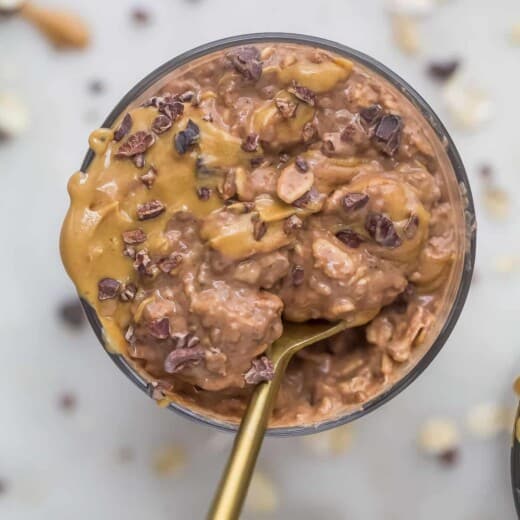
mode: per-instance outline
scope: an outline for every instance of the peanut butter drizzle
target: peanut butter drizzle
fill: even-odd
[[[29,2],[25,2],[20,11],[21,16],[31,23],[41,31],[43,35],[51,41],[57,48],[84,48],[89,44],[90,38],[89,30],[83,20],[78,16],[62,10],[57,10],[38,7]]]

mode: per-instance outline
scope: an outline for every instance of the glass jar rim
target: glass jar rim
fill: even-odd
[[[309,45],[336,53],[347,58],[351,58],[379,75],[393,86],[420,111],[436,135],[445,145],[446,153],[454,173],[467,201],[465,210],[467,243],[464,254],[462,275],[451,307],[435,340],[410,371],[388,388],[365,403],[358,409],[347,412],[343,415],[311,425],[269,428],[266,434],[277,436],[303,435],[320,432],[343,425],[361,417],[378,408],[400,393],[418,377],[430,364],[444,345],[456,324],[466,300],[470,285],[475,261],[476,241],[475,213],[470,186],[463,163],[454,143],[443,124],[425,100],[403,79],[391,70],[370,56],[341,44],[325,39],[308,35],[274,32],[267,32],[233,36],[201,45],[183,53],[160,66],[140,81],[127,93],[110,113],[103,123],[101,127],[110,128],[126,108],[164,76],[185,64],[214,52],[239,45],[265,43],[283,43]],[[237,431],[238,424],[221,421],[177,403],[171,402],[167,407],[194,421],[203,423],[223,431]],[[122,355],[111,353],[105,348],[111,359],[127,377],[143,391],[151,395],[152,385],[139,374]],[[85,300],[81,299],[89,321],[101,344],[105,347],[101,323],[93,308]],[[95,154],[90,149],[82,162],[81,170],[86,171]]]

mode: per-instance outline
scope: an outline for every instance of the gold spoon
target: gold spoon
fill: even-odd
[[[342,322],[334,324],[321,322],[299,324],[284,323],[284,331],[282,336],[274,342],[268,351],[268,355],[274,365],[274,375],[271,381],[259,384],[254,390],[236,436],[232,450],[208,515],[208,520],[238,520],[244,502],[260,448],[264,437],[271,411],[287,366],[292,356],[301,349],[338,333],[347,327],[347,322]]]

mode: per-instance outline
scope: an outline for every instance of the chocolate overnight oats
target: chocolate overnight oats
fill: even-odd
[[[121,354],[153,386],[153,397],[164,403],[173,401],[226,422],[238,420],[253,386],[273,375],[267,349],[283,332],[283,320],[298,322],[314,319],[346,320],[350,328],[338,336],[299,352],[289,365],[273,415],[272,425],[303,425],[333,418],[358,407],[399,379],[429,347],[446,319],[448,301],[460,280],[465,236],[462,196],[443,147],[418,109],[381,77],[361,65],[324,50],[298,44],[276,43],[230,48],[195,60],[168,74],[124,112],[112,129],[95,130],[89,143],[95,155],[87,171],[74,174],[69,183],[71,204],[62,232],[61,248],[65,265],[81,296],[94,308],[101,321],[108,349]]]

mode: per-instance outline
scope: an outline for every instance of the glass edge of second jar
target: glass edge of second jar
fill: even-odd
[[[428,350],[405,376],[383,392],[370,400],[359,408],[340,417],[323,421],[314,425],[269,428],[266,433],[271,436],[289,436],[310,434],[320,432],[346,424],[373,411],[397,395],[415,380],[430,364],[446,342],[460,315],[469,290],[474,266],[476,247],[475,213],[471,190],[462,160],[451,138],[443,124],[430,106],[404,79],[375,59],[361,52],[336,42],[318,37],[300,34],[274,32],[246,34],[229,37],[204,44],[187,51],[161,65],[136,84],[121,100],[103,122],[102,127],[111,127],[128,106],[164,76],[182,65],[216,51],[239,45],[259,43],[291,43],[314,46],[325,49],[355,60],[374,71],[388,81],[396,88],[415,106],[419,109],[439,139],[446,143],[446,152],[458,182],[464,186],[467,202],[466,211],[468,242],[464,255],[461,279],[451,308],[437,337]],[[206,424],[219,430],[233,432],[237,430],[239,424],[222,422],[172,402],[168,408],[192,420]],[[134,370],[123,356],[106,352],[123,373],[144,392],[150,393],[150,384]],[[100,322],[94,311],[86,301],[82,300],[88,319],[100,342],[104,346],[103,334]],[[93,158],[93,152],[88,150],[80,170],[85,171]]]
[[[517,516],[520,520],[520,440],[516,430],[518,421],[520,421],[520,404],[515,417],[515,422],[513,426],[512,442],[510,459],[511,481],[513,497]]]

